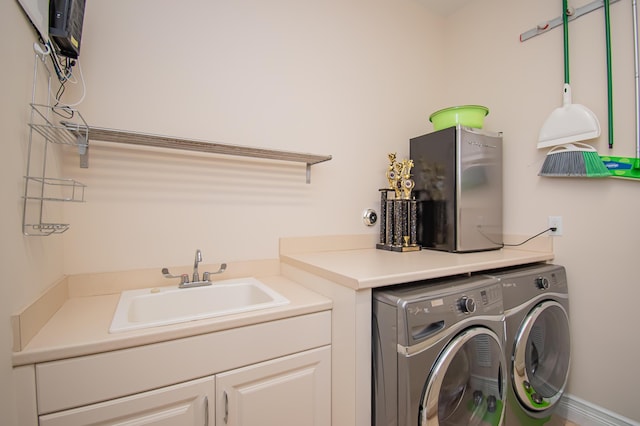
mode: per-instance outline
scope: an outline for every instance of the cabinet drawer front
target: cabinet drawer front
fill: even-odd
[[[240,367],[326,345],[331,343],[331,310],[208,334],[100,354],[38,364],[36,368],[38,409],[39,414],[46,414],[112,399],[191,380]]]
[[[214,406],[215,380],[213,376],[136,395],[48,415],[40,416],[40,426],[81,426],[91,424],[131,425],[164,425],[199,426],[208,424],[208,419],[214,419]]]

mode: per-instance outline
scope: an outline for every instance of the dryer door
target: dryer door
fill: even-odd
[[[525,318],[515,338],[512,365],[512,383],[514,391],[522,405],[526,408],[533,411],[543,411],[552,407],[563,394],[568,379],[570,359],[570,345],[569,322],[567,311],[561,304],[555,301],[548,300],[542,302],[534,307]]]
[[[500,425],[504,411],[506,379],[504,375],[506,364],[500,338],[491,330],[480,326],[467,329],[456,336],[443,350],[433,367],[424,388],[420,407],[419,426],[460,425]]]

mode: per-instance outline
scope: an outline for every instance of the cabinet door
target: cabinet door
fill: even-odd
[[[308,426],[329,426],[331,422],[331,398],[330,394],[331,356],[330,345],[320,348],[272,360],[220,374],[216,376],[216,426],[280,426],[285,425]]]
[[[109,401],[46,415],[40,416],[40,426],[48,426],[115,425],[139,426],[143,425],[164,426],[205,426],[209,424],[209,419],[214,419],[214,408],[213,399],[215,392],[215,381],[213,376]]]

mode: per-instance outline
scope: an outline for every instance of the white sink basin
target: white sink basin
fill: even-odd
[[[242,278],[216,282],[209,286],[180,289],[176,286],[160,287],[132,290],[122,292],[109,332],[113,333],[215,317],[268,308],[288,304],[290,301],[255,278]]]

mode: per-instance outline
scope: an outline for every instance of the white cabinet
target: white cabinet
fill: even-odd
[[[40,416],[40,426],[80,426],[96,424],[105,425],[132,425],[140,426],[144,425],[163,426],[198,426],[209,425],[209,419],[215,418],[213,401],[215,389],[215,380],[212,376],[127,397],[47,415]]]
[[[331,422],[331,397],[330,393],[331,355],[330,345],[210,376],[125,397],[39,416],[40,426],[83,426],[87,425],[168,426],[276,426],[285,425],[308,426],[329,426]]]
[[[48,361],[20,368],[16,373],[25,384],[24,397],[35,402],[24,406],[24,417],[31,425],[35,419],[27,411],[37,409],[39,426],[110,425],[198,426],[261,425],[329,426],[331,422],[331,310],[313,313],[205,334],[73,358]]]
[[[330,369],[331,351],[329,346],[222,373],[216,376],[217,395],[216,400],[216,426],[276,426],[285,425],[308,426],[327,426],[331,425]]]

